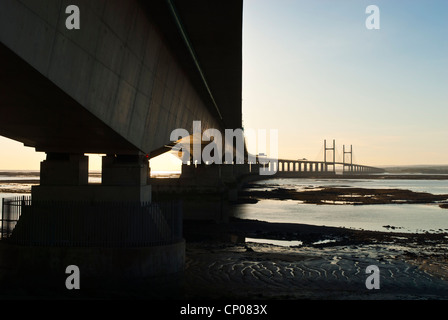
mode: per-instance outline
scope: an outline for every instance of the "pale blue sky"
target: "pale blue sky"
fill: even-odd
[[[244,0],[243,115],[245,128],[279,129],[279,153],[281,158],[322,160],[323,154],[323,140],[336,139],[338,153],[342,153],[342,145],[353,145],[356,162],[371,165],[430,164],[448,164],[448,0],[371,0]],[[13,141],[0,137],[0,169],[37,169],[44,155]],[[365,27],[366,7],[373,4],[380,8],[380,30],[369,30]]]

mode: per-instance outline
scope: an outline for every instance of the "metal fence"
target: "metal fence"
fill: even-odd
[[[1,239],[5,239],[9,237],[14,229],[21,215],[22,208],[26,206],[30,206],[31,202],[31,196],[23,196],[21,197],[17,197],[6,199],[2,197],[2,214],[0,222]]]
[[[69,246],[127,247],[138,246],[151,246],[172,244],[182,240],[182,206],[180,202],[157,203],[102,202],[85,202],[49,201],[42,202],[32,201],[30,197],[19,197],[21,198],[3,199],[2,205],[1,228],[1,238],[9,242],[22,245]]]

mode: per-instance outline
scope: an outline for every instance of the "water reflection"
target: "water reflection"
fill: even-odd
[[[417,233],[430,232],[448,232],[448,210],[440,208],[437,204],[404,204],[348,205],[343,204],[337,205],[330,204],[322,205],[306,204],[300,201],[288,200],[262,200],[255,204],[242,204],[234,206],[232,210],[232,215],[238,218],[260,220],[271,222],[295,223],[359,229],[378,231]],[[379,189],[384,188],[392,188],[405,189],[417,192],[427,192],[435,194],[448,194],[448,185],[445,180],[346,180],[340,179],[336,180],[316,179],[272,179],[259,182],[254,187],[258,189],[258,186],[267,190],[271,188],[283,188],[299,190],[306,190],[323,187],[353,187]]]

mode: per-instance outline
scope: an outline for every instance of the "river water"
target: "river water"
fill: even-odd
[[[411,204],[335,205],[331,204],[325,205],[307,204],[294,200],[261,200],[255,204],[240,204],[233,206],[232,215],[238,218],[260,220],[270,222],[298,223],[325,226],[341,227],[379,231],[418,232],[448,232],[448,209],[441,209],[438,204]],[[272,179],[256,182],[257,190],[262,187],[266,190],[280,187],[302,191],[310,188],[329,187],[353,187],[378,189],[379,188],[392,188],[405,189],[418,192],[426,192],[436,194],[448,194],[448,180],[376,179]],[[38,172],[34,174],[29,172],[23,173],[16,173],[0,174],[0,199],[22,196],[28,196],[32,185],[38,184]],[[91,175],[89,182],[94,183],[100,182],[100,178],[96,175]]]
[[[412,233],[435,232],[448,232],[448,210],[440,208],[438,204],[386,204],[364,205],[335,205],[331,204],[325,205],[308,204],[295,200],[261,200],[255,204],[242,204],[234,206],[232,213],[235,217],[273,222],[310,224],[311,225],[327,226],[378,231],[388,231]],[[263,189],[267,190],[278,187],[297,190],[305,190],[311,188],[328,187],[387,188],[405,189],[417,192],[426,192],[436,194],[448,194],[448,180],[410,180],[356,179],[272,179],[255,183],[258,190]]]

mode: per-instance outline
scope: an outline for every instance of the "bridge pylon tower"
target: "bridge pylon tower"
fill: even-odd
[[[333,146],[331,147],[327,147],[327,144],[325,139],[324,142],[324,169],[326,173],[328,170],[328,166],[331,165],[333,166],[333,170],[334,174],[336,172],[335,157],[335,141],[333,138]],[[329,150],[333,152],[333,160],[331,164],[331,162],[327,162],[327,151]]]
[[[350,167],[349,168],[348,172],[353,172],[353,149],[351,144],[350,147],[350,151],[345,151],[345,145],[343,145],[343,172],[344,174],[346,170],[346,166]],[[350,164],[346,163],[346,154],[350,154]]]

